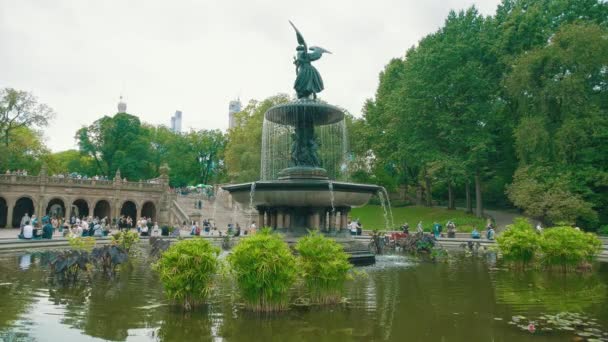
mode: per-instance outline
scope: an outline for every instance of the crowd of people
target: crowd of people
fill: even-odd
[[[28,171],[24,169],[22,170],[16,170],[10,171],[12,170],[6,170],[6,175],[13,175],[22,176],[26,176],[28,175]]]
[[[22,218],[20,224],[20,232],[18,237],[22,239],[34,239],[38,238],[47,239],[51,239],[57,234],[64,237],[87,236],[94,236],[96,237],[107,236],[110,232],[111,227],[108,221],[107,217],[101,218],[89,216],[87,217],[80,217],[72,216],[68,221],[63,218],[54,216],[53,217],[45,216],[40,219],[35,215],[30,216],[26,213]]]
[[[432,226],[431,232],[435,238],[444,237],[443,231],[443,227],[439,222],[434,222]],[[453,221],[449,220],[445,226],[447,229],[447,238],[455,238],[457,230],[456,225]],[[490,240],[494,240],[495,236],[495,228],[492,222],[488,221],[486,228],[486,239]],[[471,238],[476,239],[481,239],[481,234],[477,227],[473,227],[471,234]],[[420,234],[424,234],[424,227],[422,221],[419,221],[416,228],[416,233]],[[409,225],[406,221],[401,227],[402,232],[405,234],[409,234]]]
[[[257,230],[257,226],[254,220],[249,226],[244,229],[242,229],[239,223],[233,224],[234,223],[229,223],[226,228],[226,231],[222,231],[216,226],[214,220],[204,219],[199,226],[195,221],[191,222],[190,231],[190,235],[195,236],[230,236],[234,237],[250,235],[255,234]],[[187,229],[186,223],[184,221],[184,229]]]

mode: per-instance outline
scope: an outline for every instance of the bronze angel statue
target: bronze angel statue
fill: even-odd
[[[310,62],[320,59],[323,53],[332,53],[324,49],[316,46],[308,47],[302,35],[291,21],[290,22],[291,26],[293,27],[296,33],[298,43],[296,57],[294,57],[294,63],[296,66],[296,74],[297,76],[294,85],[298,99],[309,98],[311,94],[315,100],[316,98],[316,94],[322,91],[324,88],[323,82],[321,76],[315,67]]]

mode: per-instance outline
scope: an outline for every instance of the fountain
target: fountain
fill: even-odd
[[[319,73],[310,63],[329,51],[319,47],[308,47],[301,34],[294,26],[299,44],[295,60],[297,75],[294,87],[297,93],[297,100],[274,106],[265,113],[263,130],[261,180],[251,183],[229,185],[222,187],[233,196],[234,201],[258,209],[258,225],[271,227],[291,237],[301,236],[311,229],[318,230],[330,236],[342,237],[350,239],[347,227],[349,210],[353,207],[365,205],[373,195],[382,190],[380,186],[365,184],[358,184],[341,181],[340,174],[348,160],[346,134],[343,110],[316,98],[316,94],[323,90],[323,83]]]

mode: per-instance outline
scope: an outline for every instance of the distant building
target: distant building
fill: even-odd
[[[229,107],[229,127],[230,129],[236,127],[237,125],[236,121],[235,114],[241,111],[242,109],[242,105],[239,99],[231,101],[230,100]]]
[[[118,112],[116,113],[126,113],[127,107],[126,101],[125,103],[123,100],[123,98],[121,94],[119,102],[117,106]]]
[[[175,113],[171,118],[171,130],[176,133],[181,133],[182,131],[182,112],[178,110]]]

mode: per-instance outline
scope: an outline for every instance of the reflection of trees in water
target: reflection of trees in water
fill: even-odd
[[[495,289],[497,301],[502,304],[507,304],[516,308],[523,307],[535,307],[555,313],[566,311],[573,312],[583,312],[594,304],[605,304],[608,292],[607,287],[596,273],[585,274],[536,271],[522,272],[501,270],[492,275],[496,284]]]
[[[125,340],[128,336],[129,329],[142,328],[157,324],[160,319],[160,309],[151,303],[158,303],[162,297],[162,291],[153,273],[148,269],[150,265],[134,257],[131,265],[123,265],[123,267],[113,279],[109,279],[99,274],[94,277],[90,283],[81,287],[56,289],[49,292],[56,304],[65,304],[65,311],[62,323],[76,328],[83,331],[86,335],[112,340]]]

